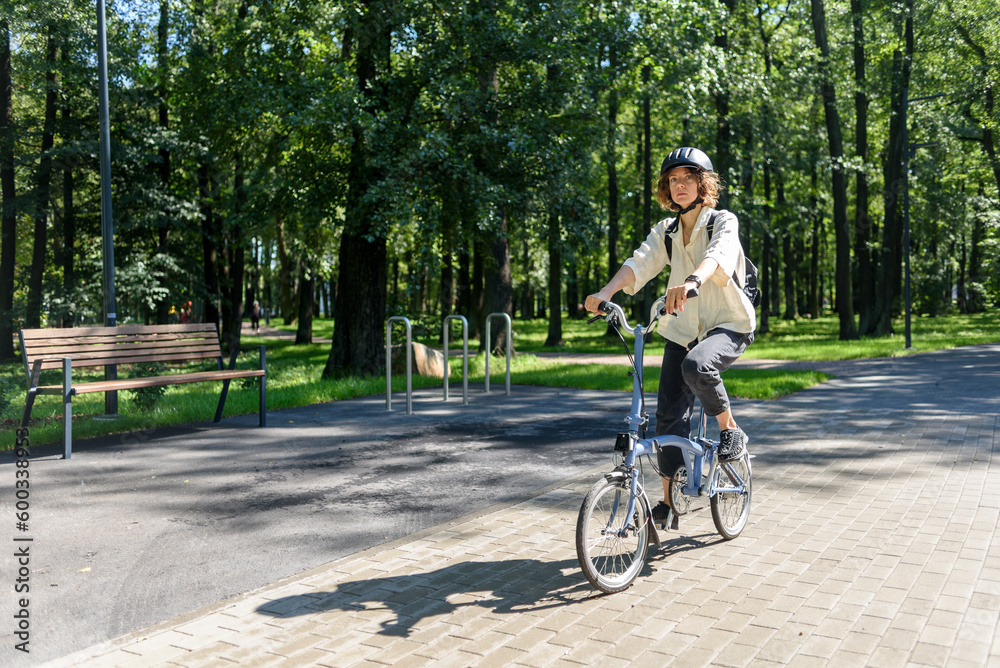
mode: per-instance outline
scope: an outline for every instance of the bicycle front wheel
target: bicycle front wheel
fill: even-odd
[[[576,535],[577,555],[582,570],[589,582],[598,589],[606,593],[614,593],[629,588],[643,567],[648,546],[649,507],[644,495],[638,495],[632,517],[626,517],[630,494],[628,480],[609,481],[603,478],[594,485],[585,497],[579,513]]]
[[[713,520],[718,531],[723,538],[729,540],[738,536],[745,526],[749,517],[752,495],[752,476],[748,453],[744,453],[743,457],[737,460],[719,463],[716,469],[711,482],[712,495],[710,501]]]

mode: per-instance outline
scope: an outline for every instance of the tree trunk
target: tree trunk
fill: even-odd
[[[280,213],[275,225],[276,239],[276,251],[278,263],[279,310],[286,326],[295,321],[293,316],[294,310],[292,302],[292,281],[291,260],[288,254],[285,239],[285,230],[284,220]]]
[[[781,286],[779,278],[781,274],[781,249],[777,240],[773,234],[771,239],[770,292],[770,314],[776,317],[780,315],[781,293]]]
[[[567,314],[570,319],[577,319],[582,317],[580,306],[579,288],[578,265],[573,253],[571,251],[569,257],[563,257],[563,261],[567,265],[566,286],[566,294]]]
[[[766,334],[769,330],[769,321],[771,306],[770,288],[773,280],[771,269],[772,222],[771,217],[772,212],[771,201],[771,166],[765,162],[763,173],[764,203],[762,208],[763,218],[763,252],[761,260],[762,267],[761,286],[761,313],[760,332]]]
[[[0,298],[0,360],[14,359],[13,337],[14,333],[13,308],[16,244],[16,227],[14,149],[12,83],[11,42],[10,28],[6,18],[0,18],[0,191],[2,195],[2,218],[0,222]]]
[[[378,205],[368,197],[370,188],[382,180],[383,175],[372,159],[369,138],[361,122],[354,126],[348,166],[345,223],[341,241],[336,317],[331,350],[323,374],[327,378],[351,374],[374,374],[384,369],[384,326],[386,311],[388,255],[385,231],[376,227]],[[377,115],[386,111],[388,93],[379,83],[379,68],[389,67],[392,24],[387,3],[379,0],[363,0],[356,34],[355,69],[358,97],[363,101],[360,114]]]
[[[481,337],[484,331],[485,320],[484,303],[484,261],[487,251],[486,243],[477,239],[474,245],[474,253],[472,267],[472,284],[471,288],[472,304],[470,323],[470,338]]]
[[[743,192],[742,202],[740,204],[740,216],[739,237],[745,254],[750,255],[750,224],[753,218],[754,206],[753,202],[755,162],[754,157],[754,143],[753,130],[747,125],[744,136],[744,143],[745,165],[741,175],[741,185]],[[766,194],[765,199],[770,203],[770,195]],[[768,167],[767,162],[765,162],[765,171]]]
[[[855,81],[856,141],[856,154],[863,164],[856,170],[855,253],[858,263],[858,288],[859,332],[865,336],[874,332],[874,305],[875,283],[870,251],[871,221],[868,210],[868,184],[865,166],[868,160],[868,97],[866,91],[866,66],[862,0],[851,0]]]
[[[818,170],[817,161],[813,158],[810,178],[811,182],[810,210],[812,219],[811,234],[810,264],[808,286],[808,299],[810,316],[815,319],[821,315],[822,307],[821,300],[822,296],[819,271],[820,245],[820,240],[822,228],[822,218],[818,206]]]
[[[784,276],[785,310],[783,319],[788,320],[794,320],[798,317],[795,284],[795,276],[798,259],[793,251],[792,241],[790,232],[786,232],[783,236],[783,247],[782,251],[784,267]]]
[[[525,320],[529,320],[533,318],[533,292],[530,277],[533,272],[533,264],[531,260],[531,251],[529,240],[525,238],[522,241],[522,256],[521,265],[525,278],[521,286],[520,295],[520,306],[521,318]]]
[[[982,279],[982,245],[985,235],[985,223],[983,215],[977,211],[973,218],[971,238],[971,244],[968,267],[968,280],[972,283],[979,283]],[[979,195],[981,199],[985,197],[985,186],[980,182],[979,187]]]
[[[849,340],[859,338],[853,314],[851,279],[850,234],[847,211],[847,189],[846,176],[842,165],[843,157],[842,133],[832,76],[829,67],[830,57],[823,0],[811,0],[813,26],[817,45],[821,54],[819,65],[822,93],[830,153],[833,165],[832,184],[834,210],[833,216],[836,244],[836,301],[840,324],[839,340]]]
[[[502,313],[513,315],[512,302],[513,297],[508,239],[508,223],[506,211],[502,208],[499,213],[499,224],[490,246],[491,255],[485,278],[485,291],[488,313]],[[492,341],[488,342],[487,354],[495,351],[506,353],[506,327],[498,321],[490,324]]]
[[[470,338],[472,335],[473,318],[472,315],[472,301],[470,287],[471,278],[470,275],[470,255],[468,249],[463,243],[458,256],[458,276],[456,288],[456,309],[458,314],[462,315],[467,319],[470,329]]]
[[[387,246],[384,236],[376,236],[369,239],[363,234],[346,234],[342,236],[339,255],[340,259],[338,286],[335,302],[335,324],[331,350],[323,374],[324,378],[363,374],[372,375],[384,371],[384,324],[386,315]]]
[[[561,309],[561,266],[562,262],[560,244],[561,246],[559,218],[558,214],[550,211],[548,222],[548,258],[549,262],[548,279],[548,307],[549,311],[548,324],[548,334],[544,346],[562,346]]]
[[[499,206],[497,212],[499,221],[495,228],[488,233],[489,256],[485,267],[484,288],[484,327],[486,317],[493,313],[506,313],[512,316],[512,289],[508,234],[508,214],[505,206]],[[498,68],[492,53],[487,61],[478,71],[478,87],[484,98],[495,99],[499,92]],[[488,355],[495,350],[505,351],[506,336],[503,327],[494,327],[491,322],[492,341],[486,341],[481,336],[481,349],[485,349]],[[494,167],[483,154],[476,157],[476,168],[479,173],[493,176]],[[497,112],[493,106],[486,106],[482,120],[487,126],[496,126],[499,120]]]
[[[295,345],[311,344],[313,333],[313,321],[316,279],[317,275],[315,270],[306,268],[307,263],[303,262],[299,278],[298,326],[295,339]]]
[[[760,313],[759,334],[765,334],[770,331],[769,322],[771,305],[770,286],[772,281],[771,270],[771,233],[765,228],[762,241],[763,246],[760,270],[760,287],[761,296]]]
[[[245,241],[241,226],[231,226],[227,238],[227,256],[228,260],[223,327],[227,351],[240,347],[244,311],[245,253]],[[237,151],[234,156],[234,185],[235,203],[234,212],[238,221],[242,215],[246,210],[247,194],[244,184],[243,152]]]
[[[453,254],[455,231],[454,219],[452,218],[442,231],[441,240],[442,249],[440,283],[440,314],[443,322],[445,318],[453,313],[454,295],[454,281]]]
[[[903,177],[902,168],[905,148],[904,99],[909,83],[913,52],[912,0],[906,0],[904,30],[905,52],[895,51],[893,61],[893,78],[891,108],[887,154],[885,162],[885,212],[882,232],[883,236],[874,310],[873,333],[877,336],[889,336],[892,332],[891,320],[894,313],[896,300],[901,294],[900,281],[901,271],[903,226],[899,203],[903,187]]]
[[[961,251],[959,259],[959,271],[957,279],[957,306],[960,313],[968,313],[968,303],[966,297],[967,256],[967,246],[964,232],[960,237]]]
[[[25,323],[28,328],[37,328],[41,326],[41,311],[43,299],[43,281],[47,251],[47,233],[52,163],[51,152],[54,146],[57,94],[56,71],[56,60],[58,47],[55,35],[55,26],[50,24],[48,30],[46,64],[46,89],[45,116],[41,148],[41,156],[36,178],[36,192],[34,218],[34,244],[28,290],[27,310]]]

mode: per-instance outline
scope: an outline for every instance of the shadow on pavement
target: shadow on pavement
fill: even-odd
[[[463,607],[478,606],[496,613],[517,613],[561,607],[582,601],[591,595],[600,595],[585,580],[576,560],[542,561],[531,559],[462,562],[429,572],[352,581],[341,584],[332,591],[290,596],[271,601],[257,609],[259,613],[276,617],[287,617],[316,614],[333,611],[356,612],[360,611],[389,610],[395,613],[395,618],[382,621],[379,634],[408,637],[416,625],[425,618],[453,613]]]
[[[531,559],[461,562],[434,571],[345,582],[329,592],[317,592],[279,598],[257,608],[258,613],[276,617],[292,617],[336,611],[351,612],[392,611],[395,617],[380,622],[382,635],[408,637],[422,619],[453,613],[464,607],[477,606],[495,613],[506,614],[536,611],[572,605],[603,594],[587,583],[576,560],[546,561]],[[661,547],[651,549],[639,579],[650,576],[655,564],[679,553],[708,547],[722,540],[712,533],[694,536],[680,536],[663,542]]]

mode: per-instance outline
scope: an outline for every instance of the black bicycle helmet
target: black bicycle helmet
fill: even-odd
[[[676,149],[669,154],[662,164],[660,174],[661,176],[678,167],[691,167],[711,172],[715,171],[710,157],[698,148],[688,147],[682,147]]]

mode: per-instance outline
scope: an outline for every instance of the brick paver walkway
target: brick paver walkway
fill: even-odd
[[[598,470],[510,506],[494,508],[331,563],[248,594],[53,662],[53,666],[307,666],[583,666],[1000,666],[1000,460],[996,438],[998,417],[917,410],[828,410],[770,404],[741,410],[741,422],[753,437],[754,495],[751,519],[742,536],[726,543],[716,534],[707,506],[682,518],[679,532],[665,532],[663,549],[651,548],[648,568],[631,589],[616,595],[599,595],[583,578],[576,561],[574,535],[578,507]]]

